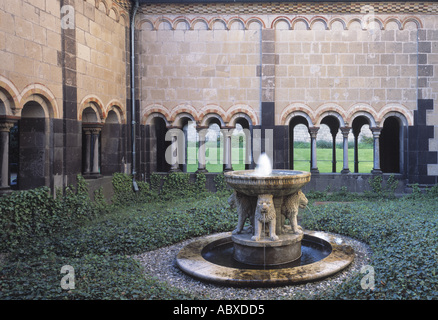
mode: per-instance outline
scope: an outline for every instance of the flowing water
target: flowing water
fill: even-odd
[[[315,217],[312,211],[307,204],[306,207],[308,209],[312,216],[312,220],[313,220],[315,224],[315,228],[318,229],[319,229],[317,221],[315,218]]]
[[[270,160],[266,153],[262,153],[259,158],[258,161],[258,163],[254,171],[254,175],[257,176],[269,176],[272,172],[272,165]]]

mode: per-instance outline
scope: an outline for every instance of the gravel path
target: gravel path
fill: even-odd
[[[337,235],[353,248],[356,254],[354,261],[348,267],[337,274],[324,280],[305,284],[270,288],[248,288],[226,287],[219,285],[202,282],[192,278],[181,271],[176,265],[175,260],[178,253],[183,247],[195,239],[192,239],[167,247],[134,256],[144,267],[145,273],[182,290],[196,295],[203,299],[226,300],[265,300],[288,299],[312,299],[315,294],[337,285],[354,273],[359,272],[362,266],[368,264],[369,258],[371,251],[367,245],[352,238]]]

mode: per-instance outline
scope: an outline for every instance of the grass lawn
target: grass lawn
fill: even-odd
[[[152,194],[149,202],[115,207],[108,212],[86,223],[59,233],[37,238],[24,239],[21,244],[9,249],[8,256],[0,256],[0,299],[67,299],[71,300],[88,299],[187,299],[206,298],[191,295],[189,287],[183,291],[144,275],[142,268],[130,255],[149,251],[201,235],[233,230],[237,222],[237,213],[230,209],[227,200],[228,194],[217,194],[193,192],[185,197],[171,198],[167,202]],[[376,198],[369,194],[367,198],[348,194],[349,203],[337,203],[321,206],[312,206],[312,202],[336,196],[319,193],[308,193],[310,210],[300,210],[302,226],[307,229],[320,230],[346,235],[367,243],[372,249],[370,265],[375,271],[375,290],[363,289],[360,284],[364,274],[357,274],[334,289],[313,293],[301,298],[324,299],[438,299],[438,216],[437,187],[428,195],[416,193],[401,199]],[[75,271],[75,289],[64,290],[60,287],[61,267],[65,265],[73,266]],[[339,194],[336,201],[344,199]]]
[[[206,149],[206,167],[209,172],[222,172],[223,168],[221,155],[223,151],[221,147],[217,149],[214,144],[209,143]],[[310,148],[294,148],[294,170],[310,171]],[[318,168],[321,173],[327,173],[332,172],[332,149],[317,148],[317,162]],[[367,148],[359,148],[359,173],[370,173],[373,167],[373,149]],[[245,170],[244,155],[244,148],[232,147],[232,164],[234,170]],[[195,172],[198,168],[197,147],[189,144],[187,155],[187,172]],[[336,172],[340,172],[343,168],[343,149],[337,147],[336,152]],[[354,172],[354,150],[350,147],[348,151],[349,167],[350,171]]]
[[[310,171],[310,148],[294,148],[294,170]],[[319,172],[324,173],[332,172],[332,149],[317,148],[317,165]],[[373,167],[373,149],[367,149],[359,149],[359,173],[370,173]],[[337,148],[336,151],[336,172],[341,172],[343,168],[343,149]],[[352,173],[354,170],[354,149],[349,148],[348,152],[349,168]]]

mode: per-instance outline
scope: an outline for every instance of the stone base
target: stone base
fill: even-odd
[[[297,234],[288,233],[279,235],[279,240],[275,241],[269,240],[269,238],[265,238],[258,241],[251,240],[252,234],[239,234],[231,236],[234,244],[234,259],[238,261],[249,265],[272,266],[293,262],[301,257],[301,241],[303,237],[303,233]]]

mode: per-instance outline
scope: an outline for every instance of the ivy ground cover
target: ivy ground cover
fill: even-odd
[[[60,224],[65,219],[72,225],[67,228],[58,228],[58,232],[47,232],[44,226],[39,227],[40,232],[32,236],[27,228],[19,228],[20,220],[11,220],[16,226],[9,227],[14,233],[8,238],[5,229],[1,230],[3,239],[12,239],[0,252],[0,300],[15,299],[197,299],[190,292],[190,288],[183,292],[174,288],[170,285],[144,276],[142,268],[130,255],[136,254],[166,246],[201,235],[232,230],[237,222],[237,214],[229,208],[227,201],[228,193],[211,194],[200,189],[201,176],[192,188],[187,180],[174,177],[168,180],[166,190],[170,185],[183,184],[187,197],[167,195],[166,200],[160,200],[159,194],[149,190],[147,185],[143,185],[142,200],[119,204],[109,208],[102,203],[89,209],[88,205],[79,211],[80,204],[89,201],[83,193],[69,196],[68,206],[64,203],[52,203],[44,195],[44,190],[33,191],[31,199],[50,203],[38,205],[43,211],[24,222]],[[301,224],[305,229],[321,230],[346,235],[367,243],[372,250],[370,265],[374,271],[374,289],[365,289],[360,285],[364,275],[359,273],[333,290],[309,294],[305,299],[438,299],[438,210],[436,194],[425,197],[417,196],[400,199],[364,198],[353,199],[349,193],[349,203],[337,203],[321,206],[310,205],[321,195],[315,194],[313,199],[309,195],[310,210],[301,211]],[[60,286],[63,275],[60,269],[66,265],[73,266],[75,273],[75,288],[67,290]],[[127,198],[131,189],[127,187],[132,180],[128,179],[119,179],[117,190]],[[76,220],[60,216],[59,208],[70,208],[72,214],[76,213]],[[19,198],[9,204],[13,213],[20,209],[19,203],[23,198]],[[86,212],[94,212],[92,219],[81,219]],[[55,211],[58,215],[56,220],[44,218],[51,217]],[[323,200],[330,200],[325,194]],[[28,204],[25,209],[30,210]]]

